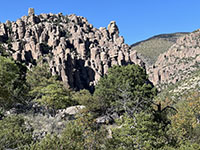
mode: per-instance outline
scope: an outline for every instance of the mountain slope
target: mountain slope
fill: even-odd
[[[187,78],[195,72],[200,69],[200,30],[197,30],[189,34],[179,38],[175,44],[166,52],[160,55],[157,60],[155,64],[148,69],[148,73],[151,81],[156,85],[160,87],[166,87],[168,84],[173,83],[173,84],[181,80],[183,80]]]
[[[171,100],[172,102],[176,103],[181,100],[184,95],[188,94],[188,93],[193,91],[200,92],[200,69],[198,70],[185,79],[178,82],[174,84],[168,85],[168,87],[162,91],[161,92],[158,96],[160,99],[165,100],[167,98]]]
[[[132,50],[136,50],[141,58],[143,59],[147,66],[153,65],[156,61],[159,55],[167,51],[172,45],[176,43],[176,40],[180,37],[185,35],[189,33],[185,32],[179,32],[181,33],[163,34],[157,35],[150,38],[146,40],[142,41],[136,43],[131,45],[131,48]]]

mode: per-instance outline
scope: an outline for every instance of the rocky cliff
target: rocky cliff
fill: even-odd
[[[175,44],[166,52],[160,55],[157,60],[155,64],[148,69],[148,71],[150,79],[155,85],[159,85],[161,87],[165,87],[165,85],[167,85],[171,83],[173,84],[188,77],[196,71],[200,70],[200,29],[189,34],[179,38]]]
[[[35,15],[34,9],[30,8],[27,16],[23,16],[15,22],[8,21],[5,23],[0,24],[0,38],[1,44],[9,55],[10,55],[16,60],[24,62],[30,70],[32,66],[37,64],[38,60],[42,60],[42,62],[47,62],[53,75],[58,75],[65,84],[67,86],[77,90],[85,88],[93,91],[93,87],[99,79],[102,76],[107,72],[108,68],[114,65],[125,65],[129,63],[135,63],[144,66],[143,62],[138,57],[136,51],[130,51],[130,47],[124,43],[124,38],[119,35],[119,30],[115,21],[111,21],[107,28],[103,27],[98,29],[93,27],[84,17],[73,15],[63,15],[62,13],[56,14],[45,14]],[[2,56],[3,52],[1,52]]]

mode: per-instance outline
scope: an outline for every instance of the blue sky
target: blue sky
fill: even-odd
[[[1,2],[0,9],[0,21],[4,22],[8,20],[14,21],[24,15],[27,15],[28,9],[30,7],[36,8],[35,9],[36,14],[45,13],[57,13],[61,12],[64,14],[74,14],[86,17],[91,24],[98,28],[101,27],[107,27],[110,21],[115,20],[120,30],[120,35],[124,36],[126,44],[132,44],[138,41],[143,40],[155,35],[163,33],[184,32],[189,32],[200,28],[200,0],[31,0],[6,0]]]

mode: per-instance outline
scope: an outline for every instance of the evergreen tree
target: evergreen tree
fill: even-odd
[[[145,70],[137,65],[129,65],[125,66],[115,66],[111,68],[108,70],[108,74],[101,78],[96,87],[94,94],[94,98],[98,107],[98,108],[101,112],[108,113],[115,111],[118,112],[126,112],[131,115],[132,114],[148,108],[151,104],[153,98],[156,93],[156,90],[148,80],[147,73],[146,75]]]
[[[7,108],[12,107],[15,103],[20,102],[22,103],[26,101],[25,96],[26,95],[28,91],[28,87],[26,86],[24,74],[25,74],[26,68],[22,65],[19,63],[17,63],[12,60],[11,59],[0,56],[0,103],[0,107]]]
[[[42,64],[44,65],[38,65],[28,72],[27,77],[27,81],[30,86],[31,89],[29,93],[33,100],[42,104],[56,109],[65,108],[69,106],[77,104],[72,98],[71,93],[73,92],[69,89],[65,88],[61,81],[60,82],[56,76],[52,76],[48,66],[47,64]]]

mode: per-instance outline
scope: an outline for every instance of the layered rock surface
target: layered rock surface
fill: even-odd
[[[130,47],[124,43],[124,38],[119,35],[119,30],[115,22],[111,21],[107,28],[102,27],[98,29],[93,27],[87,20],[86,18],[74,15],[74,14],[65,16],[61,13],[57,14],[46,14],[34,15],[34,9],[29,9],[28,16],[23,16],[15,22],[8,21],[5,23],[0,24],[0,40],[6,49],[14,59],[25,63],[30,68],[37,63],[38,59],[48,63],[51,71],[53,75],[58,75],[65,84],[70,87],[77,90],[85,88],[91,90],[98,80],[102,76],[107,72],[108,68],[114,65],[125,65],[129,63],[135,63],[144,66],[143,62],[138,57],[136,51],[130,51]]]

